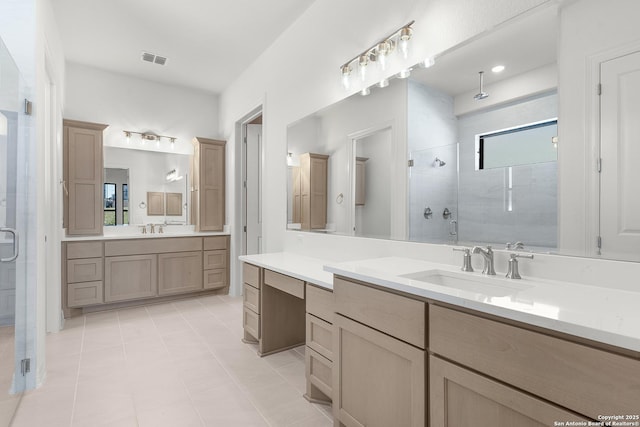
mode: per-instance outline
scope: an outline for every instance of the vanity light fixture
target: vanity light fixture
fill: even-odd
[[[140,135],[143,145],[147,141],[156,141],[158,148],[162,139],[166,139],[169,140],[172,150],[177,138],[175,137],[162,135],[158,135],[151,132],[140,132],[124,130],[123,132],[126,138],[128,144],[130,143],[131,135],[134,134]]]
[[[389,80],[387,79],[383,79],[377,84],[379,88],[384,88],[388,86],[389,86]]]
[[[503,65],[496,65],[490,70],[494,73],[499,73],[505,70],[505,66]]]
[[[428,68],[432,67],[435,63],[435,59],[432,57],[428,57],[419,63],[419,66],[422,68]]]
[[[169,171],[166,176],[166,180],[170,182],[182,180],[185,177],[183,176],[178,174],[178,170],[176,169],[172,169],[174,170]]]
[[[413,31],[412,26],[415,21],[411,21],[382,39],[346,62],[340,67],[343,87],[348,90],[350,86],[349,82],[352,69],[351,65],[355,63],[357,64],[360,77],[364,82],[367,70],[372,62],[376,62],[380,64],[380,68],[384,71],[386,67],[388,56],[392,53],[396,46],[399,46],[399,50],[405,59],[408,57],[409,42],[412,37]]]

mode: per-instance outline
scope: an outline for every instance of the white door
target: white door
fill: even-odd
[[[262,228],[261,207],[262,207],[260,182],[261,178],[262,128],[262,124],[246,124],[246,131],[247,140],[246,147],[246,242],[246,254],[257,254],[262,252],[261,244],[262,242]]]
[[[601,103],[601,137],[600,141],[601,161],[600,188],[600,220],[601,254],[606,257],[640,257],[640,52],[636,52],[601,63],[600,67],[602,88]]]

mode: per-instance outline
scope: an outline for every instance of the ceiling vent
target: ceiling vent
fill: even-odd
[[[142,61],[153,63],[160,65],[165,65],[167,61],[167,58],[162,56],[147,52],[142,52],[142,53],[141,57]]]

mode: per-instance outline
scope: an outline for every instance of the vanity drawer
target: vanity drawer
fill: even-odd
[[[328,397],[332,397],[333,364],[331,360],[329,360],[313,350],[307,347],[305,350],[305,357],[306,361],[305,365],[306,371],[306,379]]]
[[[221,269],[204,270],[204,289],[218,289],[227,286],[227,271],[226,267]]]
[[[204,251],[204,260],[203,264],[205,269],[226,268],[227,262],[227,250],[214,250],[210,251]]]
[[[243,309],[243,327],[245,331],[256,339],[260,339],[260,315],[254,312],[245,306]]]
[[[243,297],[244,307],[246,307],[258,314],[260,314],[260,290],[246,284],[243,284]]]
[[[260,268],[250,264],[244,262],[243,267],[243,280],[245,284],[252,286],[259,289],[260,287]]]
[[[299,298],[304,299],[304,281],[265,269],[264,272],[264,284],[280,290]]]
[[[334,276],[334,291],[336,312],[399,339],[418,347],[424,349],[426,338],[426,303],[366,286]]]
[[[88,242],[66,242],[66,259],[89,258],[95,258],[103,256],[103,243],[100,241],[92,241]]]
[[[122,256],[127,255],[152,254],[197,251],[202,250],[202,238],[198,237],[186,237],[182,238],[176,237],[171,238],[143,238],[123,240],[107,241],[104,243],[105,247],[105,256]]]
[[[306,288],[306,311],[311,314],[328,322],[333,324],[334,310],[335,312],[334,303],[334,297],[332,291],[320,288],[307,283]]]
[[[306,342],[307,346],[328,359],[333,361],[333,342],[332,325],[329,323],[312,315],[307,313],[306,318]]]
[[[437,306],[431,306],[429,316],[429,348],[435,353],[572,410],[595,419],[598,415],[607,413],[628,414],[637,414],[640,392],[640,361],[555,337]]]
[[[227,249],[228,236],[215,236],[213,237],[204,237],[204,241],[203,243],[205,251],[210,250],[222,250]]]
[[[90,258],[88,259],[72,259],[67,261],[67,282],[71,283],[98,281],[102,281],[103,277],[103,258]]]
[[[93,281],[91,282],[72,283],[67,285],[67,307],[79,307],[99,304],[103,303],[103,281]]]

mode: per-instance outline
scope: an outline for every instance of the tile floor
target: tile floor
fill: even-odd
[[[96,426],[186,427],[193,426],[333,426],[329,406],[310,404],[302,396],[305,390],[304,346],[262,358],[257,356],[255,347],[242,343],[242,299],[225,296],[208,296],[169,303],[86,315],[66,321],[65,330],[47,337],[47,380],[41,388],[25,393],[11,427]]]

